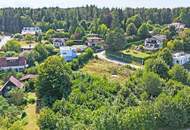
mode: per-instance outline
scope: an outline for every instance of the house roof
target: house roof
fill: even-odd
[[[156,35],[152,37],[156,38],[158,40],[163,41],[167,39],[166,35]]]
[[[38,75],[28,74],[26,75],[21,78],[20,77],[20,81],[23,81],[36,78],[37,76]]]
[[[23,66],[27,64],[26,61],[25,57],[2,57],[4,58],[0,58],[0,67],[4,67],[15,66]],[[9,61],[13,61],[14,62],[9,62]]]
[[[87,37],[87,40],[102,40],[102,38],[98,37]]]
[[[190,54],[188,54],[184,52],[177,52],[179,53],[174,53],[173,56],[173,58],[185,57],[188,56],[189,58]]]
[[[8,80],[3,86],[0,90],[1,92],[6,86],[6,85],[10,82],[16,86],[17,88],[21,88],[25,85],[22,83],[17,79],[13,76],[11,76]]]

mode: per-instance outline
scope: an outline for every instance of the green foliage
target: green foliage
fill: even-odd
[[[174,40],[172,40],[167,43],[167,47],[172,50],[175,51],[183,51],[184,49],[184,42],[182,40],[176,39]]]
[[[162,85],[162,82],[159,76],[152,72],[147,72],[143,74],[143,78],[142,78],[144,83],[145,89],[149,95],[153,97],[157,97],[161,92],[162,88],[161,89]]]
[[[20,52],[21,47],[18,41],[14,40],[11,40],[7,42],[4,47],[3,47],[5,51],[11,51]]]
[[[58,118],[52,110],[47,108],[48,109],[42,109],[40,113],[40,116],[39,121],[38,119],[40,129],[53,130],[57,129],[56,128],[56,126],[58,119]]]
[[[188,10],[184,9],[182,9],[180,13],[180,17],[179,15],[181,21],[189,27],[190,25],[190,21],[189,23],[190,19],[190,12]]]
[[[48,58],[39,66],[38,75],[39,73],[38,80],[38,85],[37,90],[39,97],[44,99],[46,105],[50,104],[57,99],[66,98],[69,94],[71,89],[71,85],[70,76],[71,72],[64,60],[64,59],[58,56],[53,56]]]
[[[146,24],[147,23],[143,23],[139,28],[137,32],[138,36],[140,36],[142,38],[146,38],[150,36],[148,28]]]
[[[8,102],[17,106],[22,105],[25,103],[26,103],[25,96],[25,94],[23,90],[21,89],[15,89],[11,90],[8,94]]]
[[[124,32],[118,28],[116,29],[111,31],[107,34],[106,39],[107,48],[108,50],[117,51],[123,49],[125,47],[126,41],[124,34]]]
[[[138,29],[140,27],[143,21],[141,17],[139,15],[135,15],[131,17],[127,20],[127,22],[126,23],[128,27],[130,23],[134,23],[134,24]]]
[[[131,23],[127,26],[126,31],[127,35],[131,36],[132,35],[136,35],[137,34],[137,30],[136,26],[132,23]]]
[[[155,72],[156,73],[163,78],[167,78],[168,77],[168,73],[169,69],[167,65],[164,61],[165,60],[160,59],[162,58],[158,58],[156,59],[148,59],[145,63],[145,69],[148,71]]]
[[[181,66],[179,65],[174,65],[171,69],[170,71],[169,69],[169,74],[170,78],[179,82],[181,82],[185,84],[189,84],[188,85],[190,84],[189,79],[189,75],[190,75],[188,71]]]
[[[168,48],[165,48],[161,51],[160,52],[158,55],[158,57],[162,58],[167,65],[171,67],[173,64],[173,58],[171,52]]]

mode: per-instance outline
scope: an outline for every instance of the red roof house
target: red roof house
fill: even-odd
[[[3,86],[0,90],[0,94],[2,94],[3,96],[7,95],[5,94],[11,90],[11,89],[16,88],[23,88],[24,86],[24,84],[19,81],[19,80],[12,76],[9,78],[9,79]]]
[[[26,58],[24,57],[2,57],[4,58],[0,58],[0,70],[6,70],[13,69],[18,71],[22,70],[28,66],[26,60]]]

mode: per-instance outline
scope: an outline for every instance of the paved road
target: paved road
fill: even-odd
[[[105,54],[105,51],[104,51],[94,54],[97,55],[98,58],[104,60],[117,64],[124,65],[128,65],[132,67],[133,68],[137,69],[141,69],[144,67],[133,64],[123,62],[113,59],[107,58]]]
[[[3,37],[0,42],[0,48],[1,50],[2,46],[6,44],[7,42],[7,41],[11,40],[11,37],[9,36],[3,36]]]

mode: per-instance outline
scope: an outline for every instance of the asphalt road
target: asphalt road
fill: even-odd
[[[1,50],[2,46],[6,44],[7,42],[8,41],[12,38],[9,36],[3,36],[0,42],[0,48]]]
[[[122,65],[128,65],[133,68],[137,69],[141,69],[144,67],[133,64],[123,62],[113,59],[107,58],[105,54],[105,51],[103,51],[95,54],[95,56],[96,54],[98,58],[104,60],[117,64]]]

